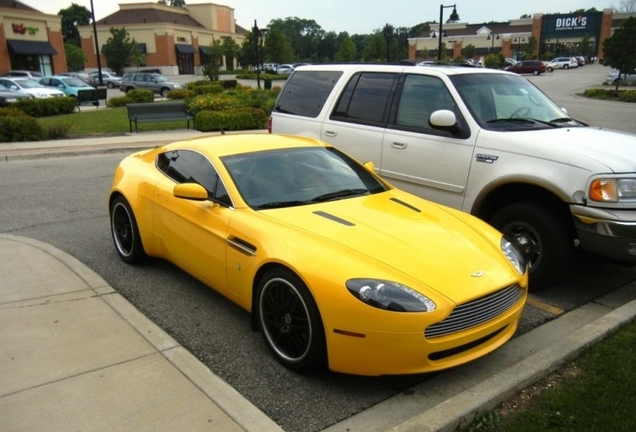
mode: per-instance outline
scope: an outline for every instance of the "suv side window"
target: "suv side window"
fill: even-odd
[[[391,73],[362,72],[353,76],[347,85],[334,111],[331,116],[332,120],[344,121],[372,125],[381,125],[386,124],[386,115],[391,101],[390,97],[399,74]]]
[[[436,77],[421,75],[413,75],[409,74],[405,78],[397,108],[396,125],[411,128],[433,129],[429,124],[429,117],[435,111],[444,109],[456,112],[455,108],[456,104],[443,81]]]
[[[158,169],[177,183],[198,183],[208,191],[208,195],[210,199],[214,199],[227,205],[228,206],[233,206],[225,187],[218,174],[209,160],[201,154],[193,151],[183,150],[176,150],[163,153],[157,156],[156,164]]]
[[[144,80],[144,75],[142,74],[137,74],[133,76],[133,81],[138,82],[143,82]]]
[[[296,71],[288,80],[280,94],[275,109],[278,112],[306,117],[316,118],[320,113],[328,97],[342,74],[342,71]]]

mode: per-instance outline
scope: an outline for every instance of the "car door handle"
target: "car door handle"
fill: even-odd
[[[399,149],[405,149],[407,148],[407,144],[406,141],[398,140],[396,140],[391,142],[391,146],[394,148]]]
[[[324,133],[325,133],[326,136],[333,137],[337,136],[337,132],[336,130],[326,129]]]

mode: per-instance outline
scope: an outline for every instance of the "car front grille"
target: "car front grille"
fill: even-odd
[[[524,289],[515,284],[496,292],[456,307],[449,316],[440,322],[429,326],[425,331],[425,337],[429,339],[441,337],[477,326],[494,318],[504,313],[512,307],[519,299],[523,297]]]

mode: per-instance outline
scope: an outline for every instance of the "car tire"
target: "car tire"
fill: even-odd
[[[548,72],[553,72],[553,68],[551,67],[549,67],[547,68]]]
[[[565,69],[569,69],[569,64],[568,66],[567,64],[562,67]]]
[[[533,73],[533,75],[537,76],[540,75],[540,71],[536,70],[534,70]]]
[[[326,345],[323,325],[318,308],[309,290],[299,277],[289,270],[277,268],[268,271],[259,279],[254,307],[258,315],[257,320],[267,345],[278,361],[288,368],[297,371],[312,371],[324,369],[326,362]]]
[[[114,84],[112,82],[108,82],[107,84],[107,88],[109,89],[113,89],[114,88]]]
[[[499,210],[489,222],[493,226],[501,231],[506,239],[516,246],[526,258],[529,268],[529,288],[534,291],[547,288],[558,282],[570,266],[574,255],[573,239],[562,221],[552,208],[546,204],[538,202],[518,202],[507,205]]]
[[[142,262],[146,257],[135,216],[127,200],[121,196],[114,198],[110,206],[110,212],[111,232],[117,253],[123,261],[130,264],[134,264]]]
[[[167,98],[168,92],[171,90],[167,88],[162,88],[160,93],[162,97]]]

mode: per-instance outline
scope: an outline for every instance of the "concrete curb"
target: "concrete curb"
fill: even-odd
[[[518,391],[545,377],[562,365],[579,355],[582,351],[612,334],[627,323],[636,319],[636,299],[614,310],[571,334],[561,341],[532,355],[500,373],[496,374],[477,385],[447,400],[433,408],[391,429],[392,432],[415,432],[432,431],[449,432],[471,423],[477,415],[492,409]]]

